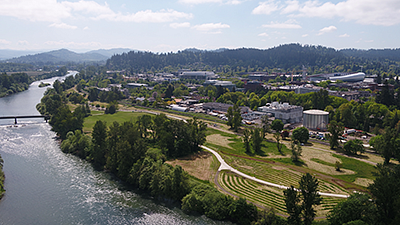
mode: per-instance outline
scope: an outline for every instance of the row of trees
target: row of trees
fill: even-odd
[[[62,142],[61,147],[63,152],[75,154],[92,162],[97,169],[104,169],[115,174],[121,179],[141,189],[146,190],[154,197],[171,199],[182,202],[182,209],[188,213],[195,212],[204,214],[211,218],[219,220],[228,220],[241,224],[249,224],[257,219],[258,212],[255,206],[247,203],[245,199],[236,200],[221,193],[213,187],[190,180],[188,176],[180,166],[173,167],[165,163],[166,158],[190,154],[199,150],[198,146],[205,141],[205,125],[195,119],[186,122],[168,119],[163,113],[156,116],[144,115],[139,117],[136,122],[125,122],[121,124],[115,122],[108,128],[105,122],[97,121],[93,128],[92,138],[84,134],[79,130],[68,132],[67,139]]]
[[[33,79],[29,77],[26,73],[16,73],[9,75],[5,73],[1,74],[0,75],[0,97],[3,97],[8,95],[26,90],[27,90],[30,84],[33,80]]]

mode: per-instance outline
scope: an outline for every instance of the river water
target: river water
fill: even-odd
[[[0,224],[8,225],[17,224],[36,224],[41,225],[52,224],[231,224],[229,223],[210,220],[204,216],[190,216],[183,213],[178,206],[156,201],[147,195],[130,188],[117,180],[107,173],[95,171],[89,163],[74,156],[62,153],[54,138],[56,133],[50,131],[51,127],[41,119],[18,120],[18,124],[14,126],[14,120],[0,120],[0,153],[4,161],[5,183],[6,193],[0,201]],[[46,88],[38,88],[39,82],[34,82],[27,91],[8,96],[0,99],[0,116],[21,115],[39,115],[35,107],[40,100]],[[42,81],[50,83],[54,82],[55,78]]]

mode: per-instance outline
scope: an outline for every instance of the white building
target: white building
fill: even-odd
[[[274,102],[272,103],[267,103],[267,105],[266,106],[258,107],[258,111],[266,113],[272,113],[275,118],[276,119],[280,119],[284,123],[295,123],[300,122],[302,121],[303,111],[303,107],[299,106],[289,105],[289,103],[284,103],[282,104],[278,102]]]
[[[204,80],[209,80],[217,78],[217,76],[214,72],[210,71],[184,71],[180,73],[179,74],[179,78],[189,79]]]

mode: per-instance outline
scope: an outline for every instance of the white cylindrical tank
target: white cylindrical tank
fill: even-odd
[[[303,111],[303,126],[309,129],[314,130],[326,130],[329,120],[329,112],[324,111],[320,110],[305,110],[307,111]]]

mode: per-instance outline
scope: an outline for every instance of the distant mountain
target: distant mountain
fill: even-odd
[[[195,48],[188,48],[182,51],[185,51],[194,53],[205,52],[221,52],[229,50],[230,49],[225,48],[221,48],[214,50],[202,50]]]
[[[4,60],[13,58],[23,56],[30,54],[36,54],[40,52],[36,51],[30,51],[14,50],[4,49],[0,49],[0,60]]]
[[[128,52],[133,51],[133,50],[126,48],[115,48],[111,49],[103,49],[95,50],[87,52],[85,53],[94,53],[103,55],[109,58],[114,55],[119,54],[123,54],[121,53]]]
[[[70,62],[79,63],[86,62],[105,61],[110,57],[96,53],[77,53],[70,51],[66,49],[57,50],[33,55],[28,55],[15,58],[7,60],[9,62],[19,63],[40,64],[57,64]]]

